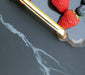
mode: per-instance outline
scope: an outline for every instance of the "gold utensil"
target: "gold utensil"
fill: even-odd
[[[59,39],[62,40],[66,39],[67,35],[64,29],[61,27],[49,17],[37,7],[29,0],[19,0],[21,3],[22,4],[28,8],[41,19],[46,23],[47,23],[47,26],[48,24],[51,28],[55,30]]]

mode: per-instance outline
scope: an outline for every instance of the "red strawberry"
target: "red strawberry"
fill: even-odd
[[[67,9],[68,11],[69,1],[69,0],[51,0],[52,4],[56,7],[59,12],[64,13]]]
[[[59,22],[57,23],[64,29],[65,29],[75,26],[77,24],[78,24],[80,16],[79,18],[78,14],[77,16],[75,12],[72,11],[74,10],[67,10],[61,18]]]

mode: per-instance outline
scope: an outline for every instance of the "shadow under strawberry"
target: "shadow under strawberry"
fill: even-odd
[[[61,15],[58,20],[59,21],[55,21],[58,23],[63,14],[64,13],[61,13],[57,10],[55,6],[53,6],[53,3],[52,5],[51,0],[48,0],[48,5],[50,8],[50,10],[51,8],[53,12],[54,11],[59,14]]]

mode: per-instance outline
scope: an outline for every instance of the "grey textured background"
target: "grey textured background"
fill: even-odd
[[[41,22],[28,11],[23,8],[23,7],[12,1],[8,0],[0,0],[0,14],[2,14],[5,21],[10,23],[11,24],[17,29],[25,34],[27,38],[31,41],[34,46],[40,48],[44,50],[51,55],[60,61],[61,61],[64,65],[65,63],[70,71],[69,67],[72,70],[71,75],[85,75],[85,47],[81,48],[74,48],[67,44],[68,43],[61,42],[58,40],[56,35],[55,32],[48,27],[43,23]],[[42,75],[42,72],[40,71],[39,66],[35,58],[31,49],[26,47],[25,45],[19,37],[13,34],[8,30],[0,23],[0,75]],[[53,20],[58,21],[58,19],[60,16],[60,14],[55,12],[53,7],[46,10],[45,5],[46,4],[47,6],[48,2],[49,1],[41,0],[42,1],[34,0],[34,1],[32,0],[33,3],[38,6],[38,4],[40,9],[44,11],[47,15],[51,17]],[[70,0],[70,9],[74,9],[79,6],[80,2],[80,0]],[[58,16],[55,16],[56,15]]]

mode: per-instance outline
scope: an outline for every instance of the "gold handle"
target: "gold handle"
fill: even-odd
[[[52,28],[56,31],[57,34],[59,39],[66,39],[67,36],[65,30],[61,27],[55,22],[44,13],[38,8],[29,0],[19,0],[20,2],[28,8],[41,19],[46,23]]]

